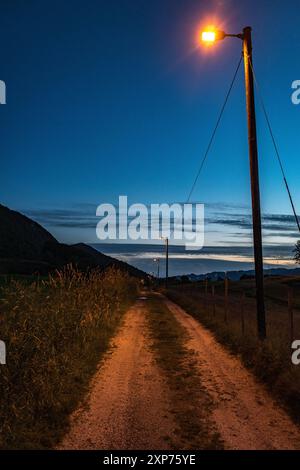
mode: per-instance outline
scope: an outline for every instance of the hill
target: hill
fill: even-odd
[[[73,245],[69,245],[60,243],[44,228],[41,225],[20,213],[10,209],[0,204],[0,274],[33,274],[37,273],[43,275],[71,263],[76,266],[81,270],[86,271],[94,268],[105,269],[111,266],[114,266],[131,274],[138,277],[146,277],[144,272],[126,263],[106,255],[83,243]]]
[[[236,271],[232,271],[227,271],[226,273],[223,271],[216,271],[205,274],[191,274],[179,276],[175,276],[172,278],[176,281],[187,281],[194,282],[201,281],[206,279],[212,281],[218,281],[222,280],[226,277],[230,280],[234,281],[238,281],[244,279],[255,279],[255,270],[242,270]],[[285,277],[300,276],[300,268],[273,268],[269,269],[264,269],[264,276],[268,277]]]

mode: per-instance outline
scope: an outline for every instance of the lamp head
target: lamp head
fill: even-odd
[[[207,28],[201,32],[201,41],[207,44],[212,44],[216,42],[216,41],[223,40],[226,36],[225,32],[222,31],[215,28],[214,28],[208,27],[210,28]]]

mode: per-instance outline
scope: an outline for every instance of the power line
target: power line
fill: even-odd
[[[203,157],[198,171],[188,196],[187,202],[189,202],[196,185],[197,182],[202,170],[210,150],[220,123],[223,115],[234,84],[243,58],[243,56],[241,56],[236,69],[232,80],[223,105],[222,107],[215,126],[205,153]]]
[[[257,80],[255,72],[252,64],[250,60],[250,64],[252,69],[256,87],[258,92],[258,94],[261,105],[267,124],[271,137],[275,151],[279,164],[283,178],[287,191],[293,212],[295,219],[299,231],[300,233],[300,224],[299,219],[297,215],[295,207],[289,186],[286,177],[279,151],[272,128],[270,120],[264,102],[261,90]]]

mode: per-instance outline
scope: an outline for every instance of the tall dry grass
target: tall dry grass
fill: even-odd
[[[0,448],[48,448],[55,444],[66,428],[69,414],[75,409],[86,390],[90,378],[95,370],[102,353],[106,350],[110,339],[124,312],[136,295],[136,281],[123,272],[111,269],[102,274],[96,271],[88,274],[81,273],[69,266],[44,281],[38,281],[27,284],[17,281],[12,281],[0,290],[0,338],[5,341],[7,350],[7,365],[0,367]]]
[[[178,304],[212,331],[218,340],[226,346],[234,353],[240,356],[246,366],[251,369],[258,378],[269,387],[271,393],[285,405],[296,422],[300,422],[300,366],[293,365],[291,361],[292,352],[288,308],[286,299],[287,295],[287,286],[280,280],[266,280],[266,304],[267,338],[263,343],[257,338],[256,303],[253,294],[253,282],[230,282],[227,315],[225,307],[224,286],[222,282],[214,283],[216,296],[212,296],[211,291],[212,283],[208,287],[208,292],[206,296],[204,283],[186,284],[171,287],[167,293],[168,297]],[[298,298],[299,292],[295,290],[296,299],[294,313],[294,339],[300,339],[300,312],[298,308]],[[243,290],[247,296],[242,297]]]

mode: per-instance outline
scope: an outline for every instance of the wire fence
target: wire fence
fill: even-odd
[[[192,303],[197,306],[198,310],[209,319],[210,322],[220,324],[231,331],[234,335],[245,337],[257,337],[257,325],[255,291],[253,291],[253,287],[246,284],[245,288],[241,287],[241,283],[232,283],[227,279],[222,282],[211,282],[207,280],[196,285],[186,285],[183,287],[178,286],[175,291],[186,297]],[[292,342],[296,339],[300,339],[300,292],[299,287],[271,282],[266,289],[265,303],[266,307],[267,335],[267,340],[283,346],[290,348]]]

